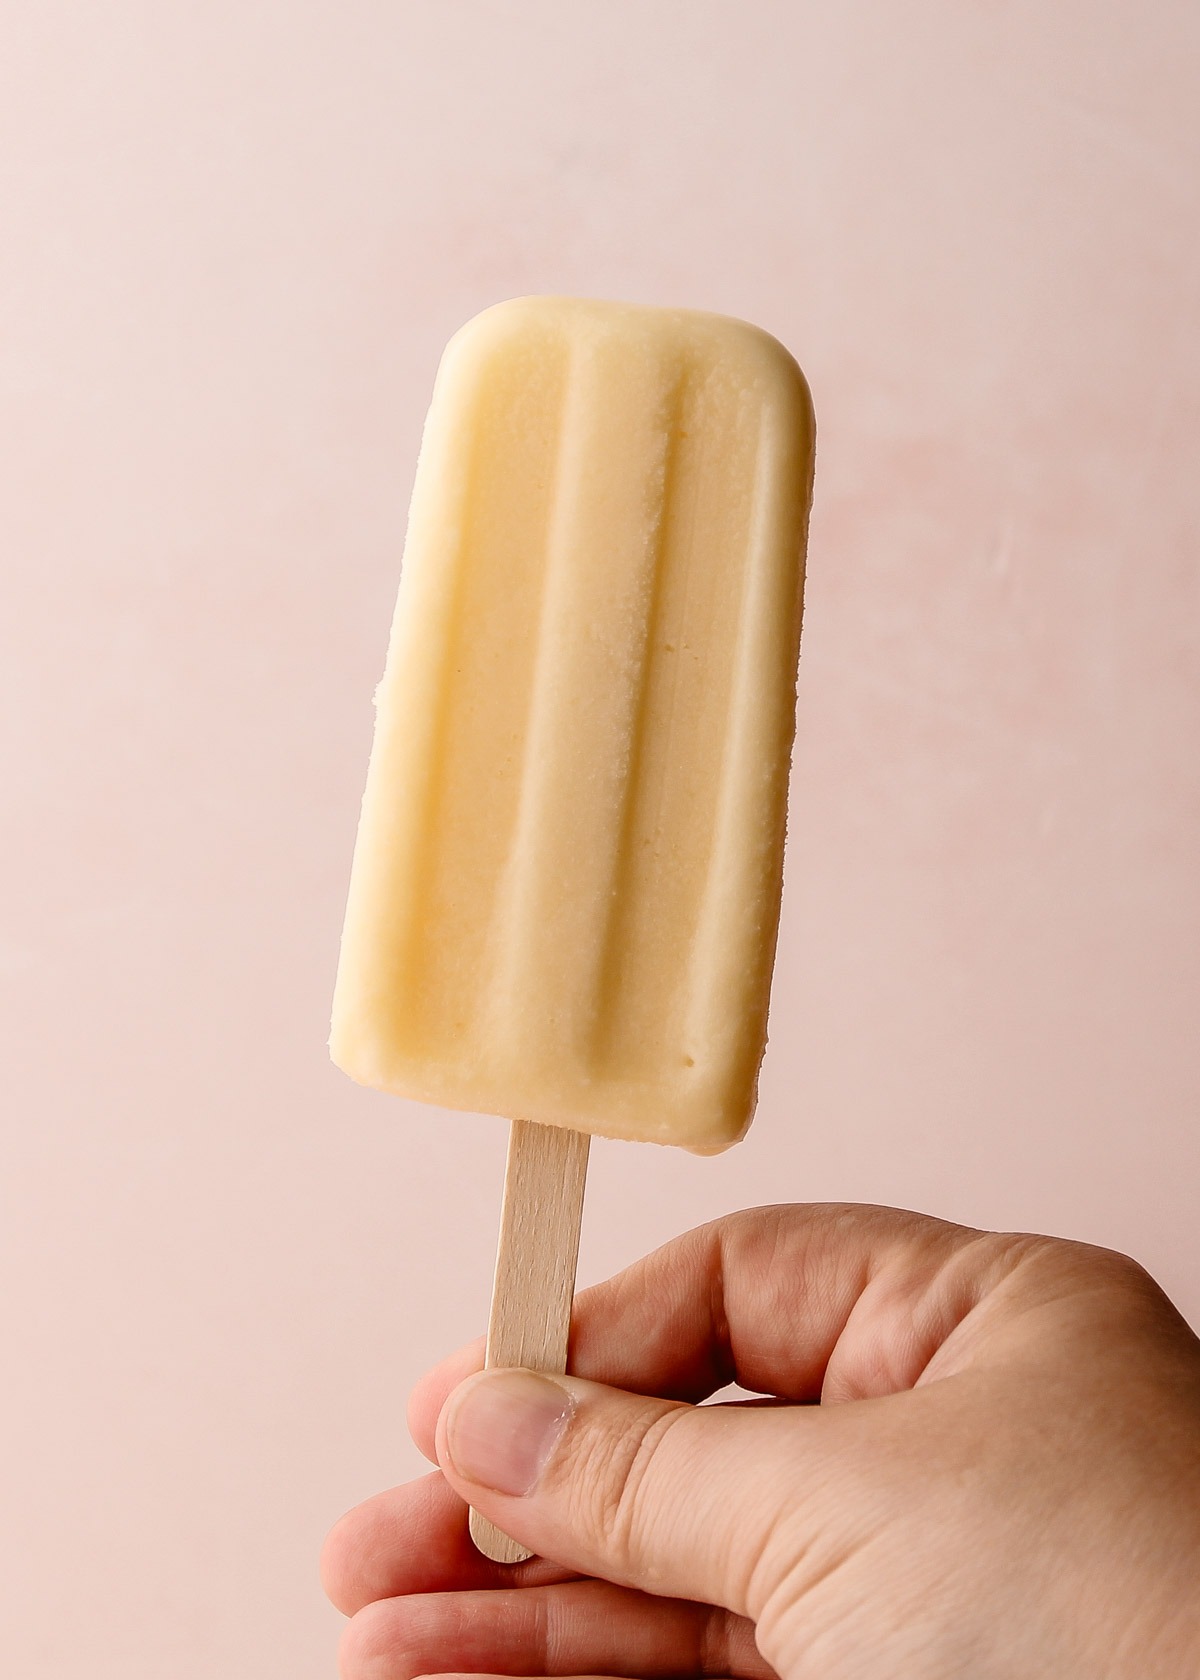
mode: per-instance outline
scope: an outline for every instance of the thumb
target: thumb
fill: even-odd
[[[800,1532],[815,1524],[833,1473],[832,1459],[820,1446],[823,1421],[815,1408],[763,1409],[689,1405],[634,1395],[572,1377],[549,1377],[520,1369],[478,1372],[453,1391],[442,1410],[437,1429],[437,1460],[454,1490],[512,1537],[563,1566],[652,1593],[713,1603],[756,1620],[797,1557],[812,1550]]]

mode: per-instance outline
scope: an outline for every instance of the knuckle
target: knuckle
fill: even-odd
[[[654,1555],[653,1537],[664,1501],[662,1470],[664,1443],[673,1436],[692,1408],[674,1406],[650,1416],[632,1429],[615,1418],[589,1442],[577,1486],[593,1490],[589,1508],[576,1513],[589,1531],[587,1537],[615,1568],[623,1574],[635,1572],[644,1577]]]
[[[367,1680],[377,1671],[382,1660],[397,1657],[396,1627],[387,1601],[376,1601],[358,1611],[343,1630],[338,1649],[338,1670],[341,1680]]]
[[[410,1597],[375,1600],[358,1611],[344,1628],[338,1650],[338,1664],[341,1680],[400,1680],[429,1671],[432,1654],[448,1633],[454,1631],[458,1618],[443,1601],[414,1594]]]
[[[1082,1290],[1099,1287],[1142,1296],[1157,1287],[1141,1264],[1122,1252],[1075,1241],[1039,1236],[1022,1236],[1008,1239],[1017,1255],[1030,1271],[1037,1271],[1063,1289]]]
[[[334,1607],[349,1616],[359,1609],[369,1595],[364,1589],[364,1580],[369,1571],[369,1550],[364,1534],[364,1524],[360,1511],[356,1509],[341,1517],[328,1534],[321,1551],[319,1568],[322,1587]]]

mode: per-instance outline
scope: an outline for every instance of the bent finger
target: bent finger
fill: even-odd
[[[372,1604],[357,1615],[344,1633],[339,1656],[343,1680],[404,1680],[451,1671],[558,1676],[591,1672],[656,1680],[721,1671],[750,1680],[773,1680],[773,1673],[756,1650],[752,1624],[709,1606],[652,1597],[595,1581],[504,1592],[464,1593],[397,1599]]]
[[[538,1558],[515,1567],[490,1562],[474,1547],[467,1530],[467,1508],[439,1471],[413,1482],[390,1489],[356,1506],[339,1519],[325,1541],[321,1559],[321,1579],[328,1597],[337,1609],[350,1617],[374,1601],[412,1594],[432,1594],[546,1584],[570,1579],[572,1573]]]
[[[913,1213],[871,1206],[823,1204],[769,1207],[743,1211],[688,1232],[614,1277],[581,1293],[575,1302],[569,1368],[572,1373],[610,1386],[695,1403],[735,1381],[747,1389],[795,1402],[834,1398],[867,1398],[911,1388],[943,1341],[1009,1269],[1023,1239],[981,1232]],[[482,1341],[452,1355],[417,1383],[410,1407],[410,1425],[419,1448],[433,1460],[436,1420],[451,1390],[484,1363]]]

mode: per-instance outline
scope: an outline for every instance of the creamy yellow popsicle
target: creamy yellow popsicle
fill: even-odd
[[[811,405],[800,369],[774,338],[714,314],[532,297],[489,308],[460,331],[445,351],[426,424],[354,861],[334,1004],[332,1058],[360,1083],[438,1104],[711,1153],[737,1141],[753,1115],[778,921],[813,440]]]

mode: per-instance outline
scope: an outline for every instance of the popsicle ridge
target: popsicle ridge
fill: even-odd
[[[631,716],[628,726],[628,748],[622,764],[623,783],[618,795],[611,883],[597,963],[595,1006],[589,1052],[598,1070],[620,1062],[619,1015],[630,938],[634,935],[629,913],[637,864],[639,799],[646,761],[656,660],[661,640],[664,581],[675,532],[674,523],[678,513],[679,457],[688,374],[686,365],[664,406],[665,443],[659,504],[648,543],[642,637],[637,642],[636,674],[630,684]]]

